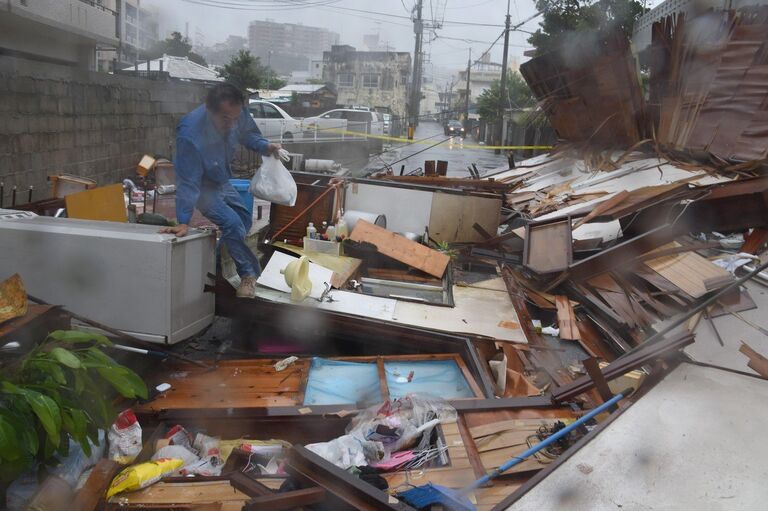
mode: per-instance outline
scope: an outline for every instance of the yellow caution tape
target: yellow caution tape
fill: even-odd
[[[408,138],[369,134],[341,129],[329,128],[322,128],[318,131],[348,135],[358,138],[366,138],[410,144],[432,145],[436,143],[434,139],[412,140]],[[546,145],[534,146],[518,145],[496,146],[477,144],[464,144],[463,142],[458,144],[465,149],[506,150],[550,150],[554,146]]]

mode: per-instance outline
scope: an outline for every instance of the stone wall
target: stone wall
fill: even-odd
[[[143,154],[169,155],[175,144],[175,127],[182,116],[203,102],[206,91],[203,85],[161,81],[91,72],[73,68],[0,55],[0,181],[5,184],[5,208],[10,204],[11,189],[15,185],[26,202],[28,186],[35,186],[34,200],[50,196],[47,176],[64,173],[95,179],[101,185],[117,182],[126,177],[135,177],[135,168]]]

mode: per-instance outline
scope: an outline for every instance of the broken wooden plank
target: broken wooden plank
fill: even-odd
[[[315,488],[308,488],[259,496],[252,499],[245,504],[244,511],[278,511],[294,509],[304,506],[309,506],[323,502],[326,498],[326,490],[322,488],[317,487]]]
[[[558,325],[560,333],[559,336],[561,339],[574,340],[580,340],[580,334],[576,322],[575,313],[567,296],[563,295],[555,295],[555,303],[557,310],[557,315]]]
[[[641,345],[632,352],[622,357],[617,359],[602,370],[604,378],[609,381],[635,369],[641,367],[658,358],[680,349],[694,341],[694,336],[688,332],[684,332],[651,344],[646,343]],[[595,388],[595,382],[588,376],[584,376],[563,387],[553,390],[552,397],[554,402],[560,402],[572,399],[581,394]]]
[[[78,491],[72,504],[73,511],[91,511],[95,510],[104,496],[113,479],[123,467],[118,463],[114,461],[106,459],[100,459],[92,470],[87,479],[83,487]]]
[[[739,351],[749,359],[747,366],[756,372],[762,377],[768,379],[768,359],[753,349],[746,343],[742,341]]]
[[[441,279],[450,261],[450,257],[443,253],[432,249],[392,232],[363,220],[358,221],[350,237],[352,240],[360,242],[364,241],[374,244],[380,253],[415,268]]]
[[[647,260],[645,265],[660,274],[676,286],[694,298],[699,298],[711,290],[720,288],[732,281],[734,277],[726,270],[714,264],[703,257],[693,252],[686,252],[678,254]],[[681,246],[676,241],[656,249],[660,251]]]

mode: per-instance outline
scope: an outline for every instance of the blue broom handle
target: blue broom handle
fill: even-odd
[[[629,395],[633,390],[629,389],[620,393],[572,423],[524,452],[518,456],[511,459],[506,462],[491,473],[477,480],[464,489],[462,493],[468,492],[478,488],[527,458],[538,451],[564,437],[574,430],[604,411],[613,406],[619,401]]]

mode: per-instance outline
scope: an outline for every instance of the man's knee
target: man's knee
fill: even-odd
[[[222,237],[236,239],[244,239],[248,231],[248,230],[241,220],[236,214],[231,217],[227,217],[224,222],[218,225],[222,232]]]
[[[248,231],[242,220],[238,214],[228,206],[222,206],[203,213],[209,219],[214,222],[221,231],[223,238],[240,239],[244,238]]]

